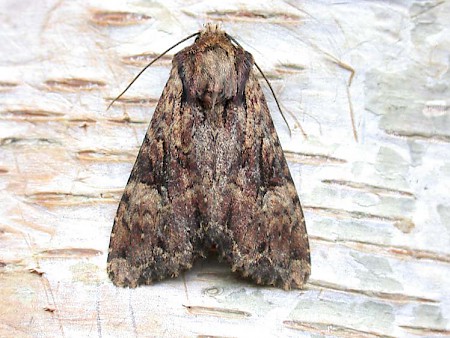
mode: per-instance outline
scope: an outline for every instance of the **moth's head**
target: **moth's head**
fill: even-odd
[[[224,47],[226,46],[231,49],[235,48],[230,38],[226,33],[226,32],[221,29],[219,24],[211,23],[207,23],[201,31],[199,31],[198,35],[195,41],[194,45],[197,52],[202,50],[211,48],[217,45]]]
[[[216,34],[220,33],[224,34],[224,31],[222,31],[219,24],[211,23],[207,23],[204,27],[204,29],[200,31],[200,36],[210,34]]]

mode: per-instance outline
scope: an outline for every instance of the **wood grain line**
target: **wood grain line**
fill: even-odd
[[[45,86],[51,91],[72,92],[77,92],[81,90],[85,91],[96,90],[102,87],[106,86],[105,82],[98,80],[87,79],[77,78],[66,78],[64,79],[58,79],[48,80],[44,82]]]
[[[310,210],[316,213],[327,215],[332,215],[333,217],[346,218],[362,219],[373,220],[377,220],[389,222],[395,222],[410,221],[410,219],[405,217],[397,216],[390,216],[371,213],[360,211],[353,211],[333,208],[314,206],[304,205],[302,209]]]
[[[344,180],[325,179],[320,182],[325,184],[345,186],[354,189],[363,191],[367,191],[378,194],[388,194],[404,196],[409,197],[415,199],[415,195],[413,193],[406,191],[384,187],[369,184],[361,182],[348,181]]]
[[[322,154],[313,154],[296,152],[288,151],[284,151],[285,156],[288,162],[300,163],[314,165],[336,165],[343,164],[347,163],[347,160],[326,155]]]
[[[251,313],[245,311],[234,309],[219,308],[215,307],[195,306],[184,306],[190,314],[197,315],[207,315],[220,317],[233,318],[242,318],[251,317]]]
[[[138,54],[130,55],[122,57],[122,63],[140,67],[145,66],[158,57],[161,54],[153,53],[142,53]],[[172,65],[173,54],[166,54],[159,59],[155,65],[164,67],[168,67]]]
[[[447,330],[438,328],[424,327],[418,326],[400,325],[399,327],[407,331],[412,334],[417,335],[428,336],[426,335],[441,336],[450,336],[450,330]]]
[[[93,12],[90,20],[91,22],[100,26],[124,26],[140,24],[147,21],[151,19],[151,17],[147,15],[140,13],[129,12],[115,11],[96,11]]]
[[[244,10],[228,10],[220,11],[217,10],[213,11],[207,11],[206,14],[209,20],[231,21],[236,22],[242,21],[261,22],[268,23],[266,22],[276,23],[274,22],[283,23],[298,23],[301,18],[300,16],[284,12],[280,12],[257,10],[248,11]]]
[[[12,89],[20,85],[17,83],[12,82],[0,81],[0,91],[7,91]]]
[[[307,286],[312,286],[312,289],[326,289],[345,293],[349,293],[357,295],[363,295],[371,298],[375,298],[392,302],[400,303],[404,304],[414,302],[418,303],[433,304],[439,303],[439,301],[433,299],[422,297],[412,296],[403,294],[395,293],[390,293],[377,291],[357,289],[347,288],[343,287],[338,284],[310,279]]]
[[[390,337],[395,337],[393,336],[383,335],[375,332],[365,331],[355,329],[341,325],[332,324],[328,323],[312,322],[308,322],[292,320],[288,321],[282,321],[284,326],[291,329],[305,331],[318,334],[327,335],[332,335],[338,337],[362,337],[367,338]]]
[[[363,241],[351,240],[342,240],[328,239],[321,237],[309,235],[309,238],[317,242],[321,242],[331,244],[335,244],[339,243],[352,248],[358,251],[366,252],[389,255],[390,256],[398,256],[403,259],[415,259],[420,260],[424,259],[428,260],[442,262],[440,263],[450,264],[450,255],[431,251],[421,250],[400,246],[391,246],[378,243],[372,243]]]
[[[116,193],[111,193],[91,194],[93,195],[85,194],[77,194],[62,192],[38,192],[34,193],[28,194],[24,197],[29,201],[27,202],[33,203],[51,208],[51,207],[64,206],[69,206],[90,205],[98,203],[102,204],[107,203],[117,203],[117,198],[115,197]],[[117,193],[121,193],[118,190]]]
[[[147,106],[151,107],[156,106],[159,100],[158,98],[140,97],[121,97],[115,101],[113,106],[111,107],[114,107],[118,105],[122,106],[139,106],[139,107],[143,106]],[[109,97],[105,98],[106,101],[110,102],[116,98],[114,97]]]
[[[442,142],[446,143],[450,142],[450,135],[443,134],[439,134],[436,132],[432,134],[430,134],[422,132],[412,132],[400,130],[390,129],[384,129],[385,133],[389,135],[396,137],[411,139],[416,140],[422,140],[436,142]]]
[[[85,248],[61,248],[59,249],[52,249],[40,251],[38,255],[40,259],[51,258],[70,258],[72,257],[76,259],[80,259],[82,257],[92,257],[101,255],[103,252],[99,250],[95,249]]]

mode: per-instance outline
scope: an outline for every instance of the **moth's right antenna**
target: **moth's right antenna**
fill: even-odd
[[[108,105],[107,110],[128,90],[144,71],[151,66],[151,65],[162,57],[172,49],[189,39],[200,34],[200,32],[199,32],[192,34],[178,42],[169,48],[161,54],[154,59],[139,72],[135,77],[128,85],[116,98],[112,100],[112,102]]]
[[[285,123],[288,127],[289,131],[289,135],[291,136],[291,131],[289,127],[289,125],[284,115],[280,105],[273,89],[269,81],[261,69],[255,61],[254,64],[263,77],[269,88],[275,100],[277,106],[282,116]],[[243,48],[236,39],[231,36],[227,34],[225,35],[231,40],[238,46],[242,48]]]

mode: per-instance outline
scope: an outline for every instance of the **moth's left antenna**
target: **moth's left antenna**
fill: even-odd
[[[191,39],[191,38],[200,34],[200,32],[199,32],[192,34],[178,42],[169,48],[161,54],[154,59],[139,72],[135,77],[128,85],[117,97],[113,99],[111,103],[108,105],[107,110],[128,90],[144,71],[154,63],[162,57],[172,49],[179,45],[187,40]]]

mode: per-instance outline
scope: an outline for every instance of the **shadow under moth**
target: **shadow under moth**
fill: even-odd
[[[220,258],[230,263],[232,269],[262,285],[273,285],[284,289],[301,288],[311,273],[309,244],[301,205],[275,130],[266,101],[255,74],[253,57],[226,33],[213,24],[207,24],[203,30],[193,35],[197,37],[194,43],[175,54],[169,79],[162,93],[118,207],[110,240],[107,269],[110,278],[116,286],[134,287],[179,275],[182,271],[190,268],[197,257],[204,257],[213,249]]]

